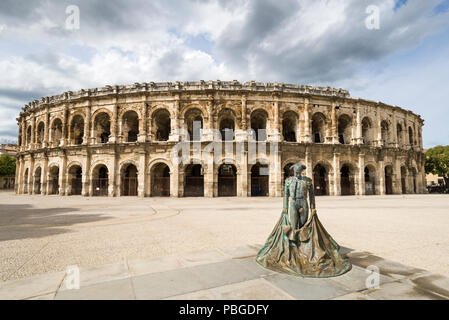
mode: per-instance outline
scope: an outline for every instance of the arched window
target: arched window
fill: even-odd
[[[160,141],[168,141],[171,130],[171,126],[170,113],[165,109],[159,109],[154,113],[152,118],[153,124],[153,133],[155,140]]]
[[[284,140],[284,141],[289,142],[297,142],[296,133],[297,129],[298,117],[296,113],[292,111],[288,111],[284,113],[282,123],[282,132]]]
[[[253,136],[254,140],[259,141],[266,141],[267,137],[267,131],[266,133],[267,125],[268,115],[266,111],[261,109],[258,109],[251,114],[251,128],[253,132]]]
[[[318,112],[319,113],[315,113],[312,117],[312,138],[314,143],[324,143],[325,141],[326,122],[326,118],[322,113]]]
[[[138,137],[139,131],[139,123],[138,114],[134,111],[131,110],[126,112],[123,116],[122,123],[122,127],[124,139],[124,141],[129,142],[136,142]]]
[[[343,144],[350,144],[351,142],[352,135],[351,128],[351,119],[349,116],[345,115],[341,115],[338,119],[338,138],[340,143]]]

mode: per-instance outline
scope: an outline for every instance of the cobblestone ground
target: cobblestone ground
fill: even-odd
[[[264,242],[280,215],[282,203],[281,198],[143,198],[130,197],[122,198],[97,198],[17,195],[7,192],[0,192],[0,280],[5,281],[55,271],[64,271],[69,264],[84,267],[102,265],[127,260],[166,256],[185,252],[237,246]],[[449,276],[449,195],[408,195],[404,196],[341,197],[318,197],[317,204],[319,217],[329,232],[342,246],[359,251],[367,251],[381,257],[419,268]]]

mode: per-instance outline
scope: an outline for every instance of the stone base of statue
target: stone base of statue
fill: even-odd
[[[335,240],[329,235],[319,220],[317,214],[312,214],[308,221],[299,230],[294,230],[289,223],[288,212],[283,212],[279,221],[268,238],[264,246],[259,252],[256,261],[262,266],[271,270],[303,277],[323,278],[339,276],[345,273],[351,269],[351,263],[339,254],[339,246]]]

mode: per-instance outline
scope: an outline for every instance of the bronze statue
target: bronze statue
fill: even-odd
[[[319,220],[316,211],[312,180],[302,174],[306,167],[298,162],[291,167],[295,175],[286,179],[284,190],[283,208],[281,216],[265,244],[258,254],[256,260],[261,266],[275,271],[288,273],[304,277],[313,277],[320,278],[338,276],[345,273],[351,269],[351,263],[339,254],[340,247],[327,232]],[[311,213],[309,217],[309,206]]]

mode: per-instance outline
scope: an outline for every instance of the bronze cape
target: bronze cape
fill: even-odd
[[[308,220],[302,225],[292,226],[292,221],[302,220],[297,218],[291,219],[293,213],[301,217],[304,213],[307,217],[308,208],[307,203],[304,198],[300,202],[305,204],[300,205],[298,210],[294,210],[291,204],[299,201],[293,195],[290,199],[288,189],[292,184],[301,183],[306,186],[311,183],[310,179],[306,177],[298,178],[293,176],[286,184],[285,188],[287,192],[284,196],[284,208],[286,202],[290,204],[287,211],[284,209],[279,220],[263,247],[259,252],[256,261],[262,266],[271,270],[306,277],[322,278],[340,276],[351,269],[351,264],[348,260],[343,258],[339,253],[340,248],[336,241],[330,236],[321,223],[314,209],[314,201],[313,194],[309,194],[312,208],[312,214]],[[313,188],[303,187],[305,194],[313,192]]]

